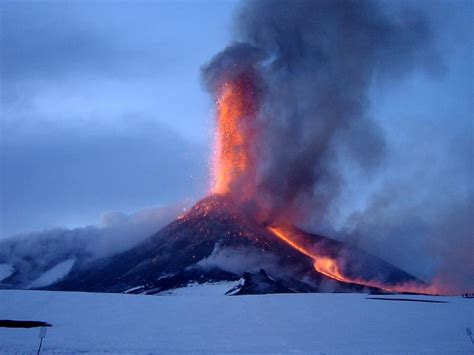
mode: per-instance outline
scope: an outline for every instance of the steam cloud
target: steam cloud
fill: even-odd
[[[278,259],[273,255],[262,255],[262,253],[252,248],[245,248],[238,253],[235,253],[235,250],[231,248],[227,248],[216,245],[211,255],[208,257],[199,261],[196,265],[204,269],[212,269],[213,267],[217,267],[225,271],[240,275],[246,272],[257,272],[262,268],[271,272],[276,270],[278,275],[288,273],[288,271],[278,267]]]
[[[377,171],[388,156],[386,139],[376,121],[369,117],[369,92],[375,82],[389,85],[398,79],[420,70],[430,73],[440,68],[440,58],[437,52],[432,23],[419,11],[398,5],[386,7],[380,2],[324,0],[312,1],[255,0],[245,2],[237,19],[237,36],[234,42],[213,58],[203,69],[203,81],[214,96],[222,83],[249,72],[256,81],[259,108],[254,123],[259,136],[252,149],[256,154],[258,176],[253,208],[264,214],[268,221],[288,220],[295,224],[311,224],[316,227],[329,218],[327,213],[338,206],[340,194],[347,182],[345,169],[349,166],[365,174]],[[453,282],[454,289],[467,288],[472,278],[472,258],[461,253],[447,251],[449,238],[456,241],[456,249],[472,250],[472,213],[461,213],[453,219],[446,204],[440,198],[438,209],[430,216],[423,219],[421,231],[405,216],[414,215],[427,205],[409,206],[400,202],[400,194],[393,194],[384,187],[373,197],[372,202],[383,196],[392,200],[388,205],[375,207],[373,203],[354,214],[340,230],[332,229],[333,235],[344,237],[349,233],[353,241],[372,251],[386,249],[381,255],[398,264],[409,264],[402,252],[392,255],[386,246],[405,243],[406,250],[414,250],[412,236],[423,240],[421,250],[436,262],[430,264],[431,271],[422,270],[425,277],[446,273],[443,282]],[[458,206],[472,205],[472,190]],[[418,182],[414,179],[409,187],[400,184],[408,194]],[[387,238],[374,247],[377,232]],[[396,234],[404,225],[408,231],[403,238]],[[409,270],[420,273],[420,268],[411,263]],[[454,266],[451,262],[455,253],[460,258]],[[446,214],[445,218],[434,223],[438,214]],[[442,231],[456,236],[442,235]],[[455,229],[452,220],[458,220]]]

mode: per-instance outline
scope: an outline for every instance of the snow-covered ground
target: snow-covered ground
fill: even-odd
[[[218,353],[374,353],[460,353],[473,354],[474,348],[466,334],[466,327],[473,329],[473,312],[474,300],[457,297],[388,296],[392,298],[409,298],[441,300],[449,303],[430,303],[372,300],[363,294],[301,294],[246,296],[201,295],[194,290],[189,296],[154,296],[65,292],[0,290],[0,319],[49,321],[54,327],[49,328],[43,344],[44,353],[79,353],[83,352],[104,353],[197,353],[201,354]],[[34,353],[38,345],[38,329],[16,329],[0,328],[0,353]]]

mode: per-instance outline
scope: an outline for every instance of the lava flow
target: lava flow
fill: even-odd
[[[341,282],[354,284],[364,286],[378,288],[390,292],[408,292],[428,294],[442,294],[446,292],[441,285],[425,285],[414,282],[407,282],[389,286],[379,281],[372,279],[356,278],[350,277],[344,274],[344,268],[339,258],[332,258],[322,251],[316,246],[307,241],[302,239],[290,228],[275,227],[273,226],[268,228],[274,235],[294,248],[305,255],[313,259],[315,270],[328,277]]]
[[[324,275],[342,282],[353,283],[358,283],[343,276],[336,261],[327,256],[318,255],[301,241],[297,241],[295,237],[287,230],[283,228],[273,227],[267,228],[275,235],[282,240],[297,250],[313,259],[314,263],[314,268],[319,272]]]

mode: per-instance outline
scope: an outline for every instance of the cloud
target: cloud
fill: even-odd
[[[4,1],[0,3],[2,18],[0,74],[3,88],[0,93],[0,238],[13,234],[42,228],[79,226],[97,222],[97,215],[107,210],[133,211],[149,205],[165,204],[202,195],[206,190],[207,164],[208,106],[199,81],[199,66],[227,33],[219,30],[227,20],[231,6],[216,4],[188,4],[182,8],[171,3],[135,4],[119,2],[113,6],[72,1],[67,4],[55,1],[29,2]],[[203,9],[215,21],[202,21]],[[108,14],[107,22],[102,16]]]
[[[50,126],[38,124],[33,132],[25,130],[11,134],[7,134],[16,127],[11,127],[0,142],[2,172],[0,188],[2,203],[0,214],[0,227],[2,236],[38,228],[85,225],[95,220],[100,213],[109,210],[131,211],[145,206],[160,204],[164,205],[187,198],[194,198],[206,190],[207,152],[205,147],[191,142],[154,120],[134,117],[127,123],[105,128],[87,126],[79,128],[61,127],[57,124]]]
[[[104,257],[124,251],[131,248],[158,231],[174,219],[188,206],[189,201],[162,207],[152,207],[140,210],[131,214],[115,212],[104,213],[102,225],[98,226],[90,226],[68,229],[62,228],[50,229],[22,234],[0,240],[0,264],[11,265],[16,272],[8,282],[19,287],[25,287],[44,273],[58,264],[67,260],[75,260],[78,266],[96,259]]]
[[[49,3],[19,2],[7,1],[2,3],[2,62],[0,68],[3,82],[30,80],[36,80],[46,77],[51,79],[69,72],[82,72],[92,70],[104,72],[110,70],[110,65],[116,62],[115,57],[118,53],[119,47],[105,38],[102,34],[95,31],[89,26],[83,25],[91,22],[82,20],[74,11],[75,6],[68,8],[56,7]]]

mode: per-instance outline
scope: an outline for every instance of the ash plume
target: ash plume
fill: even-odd
[[[473,201],[472,174],[472,153],[472,135],[468,137],[463,118],[454,116],[423,118],[419,123],[400,128],[402,132],[393,132],[395,125],[381,126],[370,113],[374,88],[392,89],[400,79],[419,74],[437,74],[445,68],[439,48],[448,51],[454,47],[472,48],[472,33],[463,25],[468,32],[450,34],[446,29],[454,24],[439,14],[431,16],[408,3],[373,1],[307,1],[251,0],[244,3],[237,18],[235,41],[212,59],[203,69],[203,80],[210,92],[218,97],[218,89],[222,82],[250,72],[256,81],[258,105],[252,121],[257,138],[251,148],[256,164],[256,179],[247,183],[254,184],[252,201],[236,201],[246,206],[249,214],[266,223],[303,225],[353,243],[413,272],[451,292],[465,291],[472,288],[472,215],[469,211]],[[429,120],[437,121],[439,132],[425,128]],[[359,205],[347,198],[356,188],[361,188],[356,195]],[[419,143],[430,135],[433,142],[430,149]],[[234,195],[239,196],[243,182],[234,185]],[[452,8],[454,18],[462,19],[458,12],[463,10]],[[448,37],[457,45],[445,45]],[[345,209],[346,216],[337,216]],[[445,30],[440,36],[435,30]]]
[[[253,123],[259,137],[252,148],[256,155],[257,169],[256,193],[251,204],[265,220],[290,220],[294,223],[301,223],[309,218],[322,217],[331,206],[341,188],[342,180],[340,162],[349,159],[358,167],[367,171],[373,170],[384,157],[384,139],[377,125],[368,115],[370,85],[376,80],[389,80],[398,78],[413,70],[433,63],[432,35],[428,21],[418,12],[406,9],[388,15],[378,3],[370,1],[284,1],[262,0],[245,2],[238,17],[236,42],[217,54],[203,70],[204,83],[216,95],[216,88],[226,80],[248,72],[258,79],[259,106]]]

